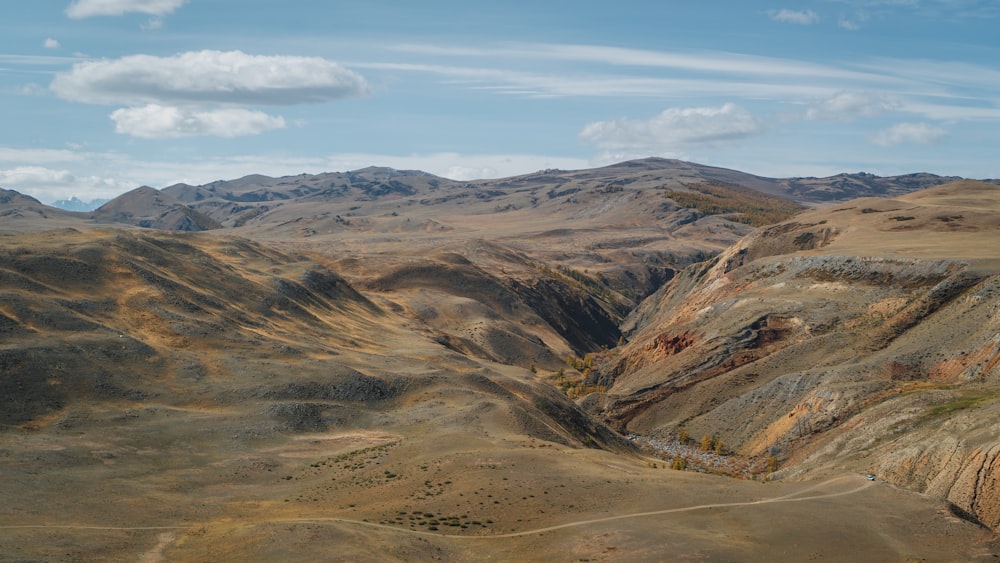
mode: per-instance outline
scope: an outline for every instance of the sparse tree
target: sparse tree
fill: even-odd
[[[707,433],[702,436],[701,442],[701,447],[700,445],[702,451],[711,451],[714,449],[712,436],[711,438]]]
[[[778,467],[778,459],[776,455],[772,455],[768,457],[767,468],[768,472],[773,472],[777,471]]]

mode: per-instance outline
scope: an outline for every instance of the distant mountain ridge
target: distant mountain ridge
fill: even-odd
[[[844,173],[829,177],[768,178],[733,170],[671,159],[645,158],[598,168],[571,171],[550,169],[513,177],[459,182],[417,170],[401,170],[373,166],[353,171],[274,177],[255,174],[228,181],[221,180],[202,185],[177,184],[158,190],[145,186],[104,202],[96,209],[86,210],[88,219],[101,223],[120,223],[166,230],[198,231],[219,228],[264,225],[271,221],[282,223],[307,216],[331,214],[342,219],[348,215],[391,212],[390,201],[409,198],[406,205],[439,206],[463,205],[462,210],[480,214],[524,208],[526,195],[532,207],[545,199],[572,198],[579,193],[597,190],[607,193],[648,190],[682,190],[693,184],[728,185],[747,188],[812,207],[863,197],[893,197],[963,179],[922,173],[883,177],[863,172]],[[57,202],[59,208],[81,211],[101,200],[86,203],[74,198]],[[8,207],[14,202],[10,198],[0,206]],[[149,190],[159,192],[157,198]]]
[[[261,217],[278,207],[294,203],[308,204],[300,214],[309,214],[331,204],[329,211],[341,216],[371,207],[373,203],[402,198],[415,198],[423,205],[468,204],[470,193],[481,203],[491,203],[478,212],[494,209],[511,209],[519,206],[518,195],[545,189],[548,197],[597,189],[605,190],[682,189],[689,184],[721,184],[741,186],[809,206],[814,206],[868,196],[891,197],[962,179],[921,173],[890,177],[881,177],[866,173],[842,174],[825,178],[768,178],[727,169],[668,159],[649,158],[624,162],[600,168],[568,171],[550,169],[524,175],[490,180],[456,181],[415,170],[400,170],[374,166],[352,171],[277,177],[251,175],[228,181],[218,181],[203,185],[176,184],[162,189],[162,193],[227,227],[263,223]],[[143,217],[147,224],[158,225],[156,218]],[[291,213],[280,213],[281,221],[291,220]],[[347,207],[335,207],[339,204],[350,203]],[[125,194],[116,199],[131,197]]]
[[[824,178],[814,177],[769,178],[733,170],[671,159],[645,158],[593,169],[571,170],[548,169],[517,176],[486,180],[456,181],[415,170],[399,170],[383,167],[369,167],[353,171],[279,177],[252,175],[229,181],[218,181],[200,186],[177,184],[162,189],[180,201],[191,203],[215,197],[226,201],[251,202],[286,200],[319,195],[346,195],[351,187],[357,189],[371,198],[395,194],[408,195],[452,187],[510,189],[532,188],[545,183],[563,185],[572,182],[595,184],[606,183],[619,186],[651,187],[658,182],[664,187],[678,187],[689,182],[720,182],[738,185],[805,204],[819,204],[862,197],[902,195],[909,192],[964,179],[960,177],[920,173],[883,177],[868,173],[843,173]]]
[[[92,199],[85,201],[74,196],[69,199],[63,199],[53,202],[51,206],[68,211],[81,212],[87,212],[95,210],[110,200],[105,198]]]
[[[0,234],[11,234],[29,231],[52,229],[75,226],[86,222],[86,217],[43,204],[36,199],[16,191],[0,188]]]

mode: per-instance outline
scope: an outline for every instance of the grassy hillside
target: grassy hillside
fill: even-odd
[[[724,215],[729,220],[757,227],[776,223],[787,219],[804,208],[791,201],[732,184],[715,184],[691,183],[684,186],[691,191],[670,190],[664,194],[682,207],[694,208],[707,215]]]

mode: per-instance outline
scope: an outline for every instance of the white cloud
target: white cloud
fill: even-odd
[[[767,13],[771,19],[779,22],[796,24],[801,25],[807,25],[815,23],[820,20],[820,16],[812,10],[800,10],[781,9],[779,10],[771,10]]]
[[[875,116],[884,112],[900,108],[900,103],[884,95],[867,92],[849,92],[845,91],[836,93],[831,97],[817,103],[807,110],[806,118],[812,120],[823,119],[841,121],[852,121],[859,118]]]
[[[810,83],[804,80],[775,82],[767,81],[756,82],[722,78],[695,79],[640,76],[623,76],[619,74],[598,74],[572,75],[557,71],[543,74],[468,67],[398,63],[351,63],[354,67],[372,69],[438,74],[446,78],[452,84],[466,84],[468,88],[516,96],[535,97],[569,97],[574,96],[607,97],[628,96],[633,97],[672,98],[716,96],[742,96],[761,99],[786,99],[790,97],[814,97],[828,96],[835,90],[831,87]]]
[[[499,56],[525,58],[532,60],[574,61],[631,67],[668,68],[703,73],[729,73],[767,77],[784,76],[800,78],[815,78],[861,80],[879,80],[877,75],[862,73],[833,66],[792,59],[752,55],[728,52],[671,52],[596,45],[532,43],[491,48],[453,48],[421,44],[401,44],[390,46],[391,50],[411,54],[416,53],[437,56],[460,56],[494,58]]]
[[[900,123],[880,132],[871,137],[873,142],[884,147],[890,147],[902,144],[933,144],[945,138],[948,133],[944,130],[925,123]]]
[[[54,183],[64,183],[72,181],[73,177],[67,170],[57,170],[35,166],[24,166],[4,170],[0,170],[0,185],[11,186],[32,185]]]
[[[69,57],[45,55],[22,55],[4,54],[0,53],[0,63],[11,65],[36,66],[63,66],[67,64],[79,61],[79,57]]]
[[[75,64],[70,71],[57,74],[49,88],[62,98],[87,103],[129,105],[110,114],[118,132],[141,138],[156,139],[209,135],[227,137],[252,135],[287,126],[284,119],[258,111],[232,107],[244,105],[283,105],[324,102],[337,99],[367,95],[369,88],[363,77],[328,60],[312,57],[249,55],[240,51],[201,51],[183,53],[169,57],[135,55],[113,60],[86,61]]]
[[[850,121],[897,111],[920,114],[906,119],[920,121],[995,119],[1000,115],[995,93],[1000,89],[1000,71],[986,64],[895,58],[870,58],[824,63],[723,52],[667,52],[592,45],[560,44],[502,44],[492,48],[460,47],[453,48],[422,44],[399,44],[388,47],[394,51],[429,55],[428,61],[441,61],[440,57],[481,59],[465,65],[394,63],[351,63],[354,68],[434,74],[449,83],[480,91],[524,97],[638,97],[670,100],[709,99],[769,101],[801,107],[794,119]],[[570,61],[596,65],[585,72],[575,70],[579,65],[560,64],[543,73],[537,66],[517,65],[506,69],[499,65],[529,57],[532,65]],[[667,102],[665,106],[687,105]]]
[[[85,199],[116,196],[130,188],[111,178],[106,178],[93,175],[76,176],[68,170],[54,169],[38,166],[21,166],[9,169],[0,169],[0,187],[17,191],[48,203],[75,195]]]
[[[654,152],[696,144],[712,144],[723,141],[747,137],[758,134],[762,131],[762,124],[743,108],[731,103],[718,107],[671,108],[648,120],[637,120],[623,119],[596,122],[586,125],[579,135],[581,140],[605,150],[620,151],[648,150]]]
[[[28,149],[4,147],[0,147],[0,163],[22,163],[45,164],[75,162],[83,160],[88,157],[72,150],[48,149]]]
[[[61,45],[59,41],[53,38],[47,38],[43,43],[43,47],[47,49],[57,49],[61,47]]]
[[[368,95],[369,88],[363,77],[332,62],[318,57],[276,56],[256,56],[237,51],[226,52],[206,50],[165,57],[134,55],[114,60],[87,61],[75,64],[70,71],[57,74],[50,87],[60,97],[78,102],[105,104],[172,104],[185,103],[281,105],[325,102],[330,100]]]
[[[283,128],[287,125],[281,116],[272,116],[262,112],[231,108],[204,111],[151,104],[141,107],[120,109],[113,112],[110,117],[116,123],[116,132],[147,139],[163,139],[196,136],[206,136],[231,137],[255,135],[268,130]]]
[[[862,26],[868,19],[867,13],[863,12],[859,12],[852,16],[841,15],[838,21],[838,26],[849,31],[855,31],[860,30]]]
[[[66,13],[70,18],[79,19],[97,16],[119,16],[129,13],[140,13],[158,16],[168,14],[185,4],[188,0],[76,0],[66,9]]]
[[[995,0],[829,0],[857,8],[869,10],[882,17],[891,17],[901,11],[905,10],[921,17],[939,20],[959,21],[971,19],[984,19],[1000,17],[1000,10],[996,5]]]
[[[900,109],[907,112],[918,114],[928,119],[941,120],[976,121],[990,120],[995,121],[1000,119],[1000,107],[967,106],[942,103],[910,102],[905,102]]]

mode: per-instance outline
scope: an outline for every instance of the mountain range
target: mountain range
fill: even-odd
[[[820,178],[773,179],[675,160],[644,159],[591,170],[547,170],[513,178],[459,182],[420,172],[375,167],[349,172],[137,188],[89,212],[60,211],[14,191],[0,190],[0,433],[1,559],[455,559],[618,560],[663,559],[793,560],[843,558],[845,541],[854,546],[850,557],[871,560],[992,560],[1000,550],[1000,267],[1000,185],[921,173],[885,178],[862,173]]]

